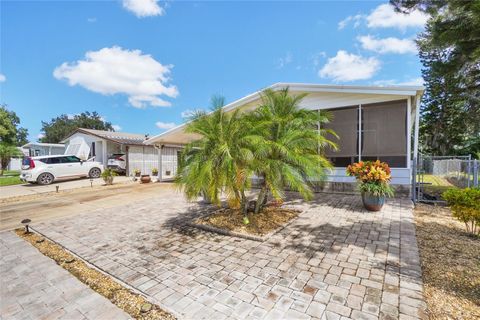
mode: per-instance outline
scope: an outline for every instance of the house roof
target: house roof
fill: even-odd
[[[35,147],[35,146],[46,147],[55,147],[64,148],[65,146],[64,144],[48,143],[30,142],[22,146],[22,148]]]
[[[425,88],[422,86],[367,86],[345,85],[330,85],[320,84],[298,83],[276,83],[268,87],[255,92],[230,103],[223,107],[227,112],[246,105],[259,99],[263,90],[268,89],[278,91],[287,88],[292,92],[322,93],[331,94],[368,95],[375,95],[387,97],[391,100],[399,97],[406,96],[421,97]],[[178,126],[150,138],[145,144],[152,144],[161,142],[172,143],[180,143],[180,140],[193,139],[193,134],[186,134],[183,130],[188,121]]]
[[[132,133],[109,131],[91,129],[79,128],[69,135],[69,136],[62,140],[63,143],[70,138],[73,134],[78,133],[82,133],[95,136],[107,140],[117,143],[127,145],[131,144],[142,145],[148,138],[146,140],[146,135],[142,134],[136,134]]]

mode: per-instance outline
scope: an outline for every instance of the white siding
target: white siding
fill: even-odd
[[[391,171],[392,179],[391,183],[395,185],[410,185],[411,181],[411,170],[407,168],[392,168]],[[327,181],[336,182],[355,182],[354,178],[350,176],[347,176],[345,172],[346,168],[334,168],[328,173],[327,177]]]
[[[162,152],[162,179],[165,180],[170,180],[174,178],[176,174],[177,170],[178,162],[177,152],[181,151],[182,149],[181,148],[171,147],[163,147]]]
[[[130,146],[128,153],[128,161],[129,175],[132,175],[135,169],[141,170],[141,174],[146,174],[151,175],[152,169],[155,168],[158,170],[159,166],[159,161],[158,150],[151,146]]]

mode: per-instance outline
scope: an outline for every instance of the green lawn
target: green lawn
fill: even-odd
[[[0,176],[0,186],[6,186],[20,184],[25,183],[21,181],[19,177],[20,173],[21,172],[17,171],[5,170],[3,176]]]

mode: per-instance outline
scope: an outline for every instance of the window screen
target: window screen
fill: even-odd
[[[406,126],[407,112],[407,108],[406,101],[397,101],[395,102],[367,105],[362,106],[362,145],[361,156],[363,161],[374,160],[380,160],[388,163],[390,167],[406,167],[407,161],[407,130]]]
[[[345,167],[352,163],[358,161],[358,107],[352,107],[330,110],[333,117],[330,123],[324,125],[325,128],[333,130],[339,137],[338,141],[334,137],[332,141],[336,141],[338,145],[338,150],[334,151],[328,148],[325,151],[325,155],[332,163],[336,167]]]

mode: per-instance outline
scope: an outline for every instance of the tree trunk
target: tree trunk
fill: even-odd
[[[267,189],[264,185],[260,191],[260,193],[259,193],[255,207],[255,211],[254,211],[256,214],[260,212],[262,210],[265,203],[266,197],[268,194]]]

